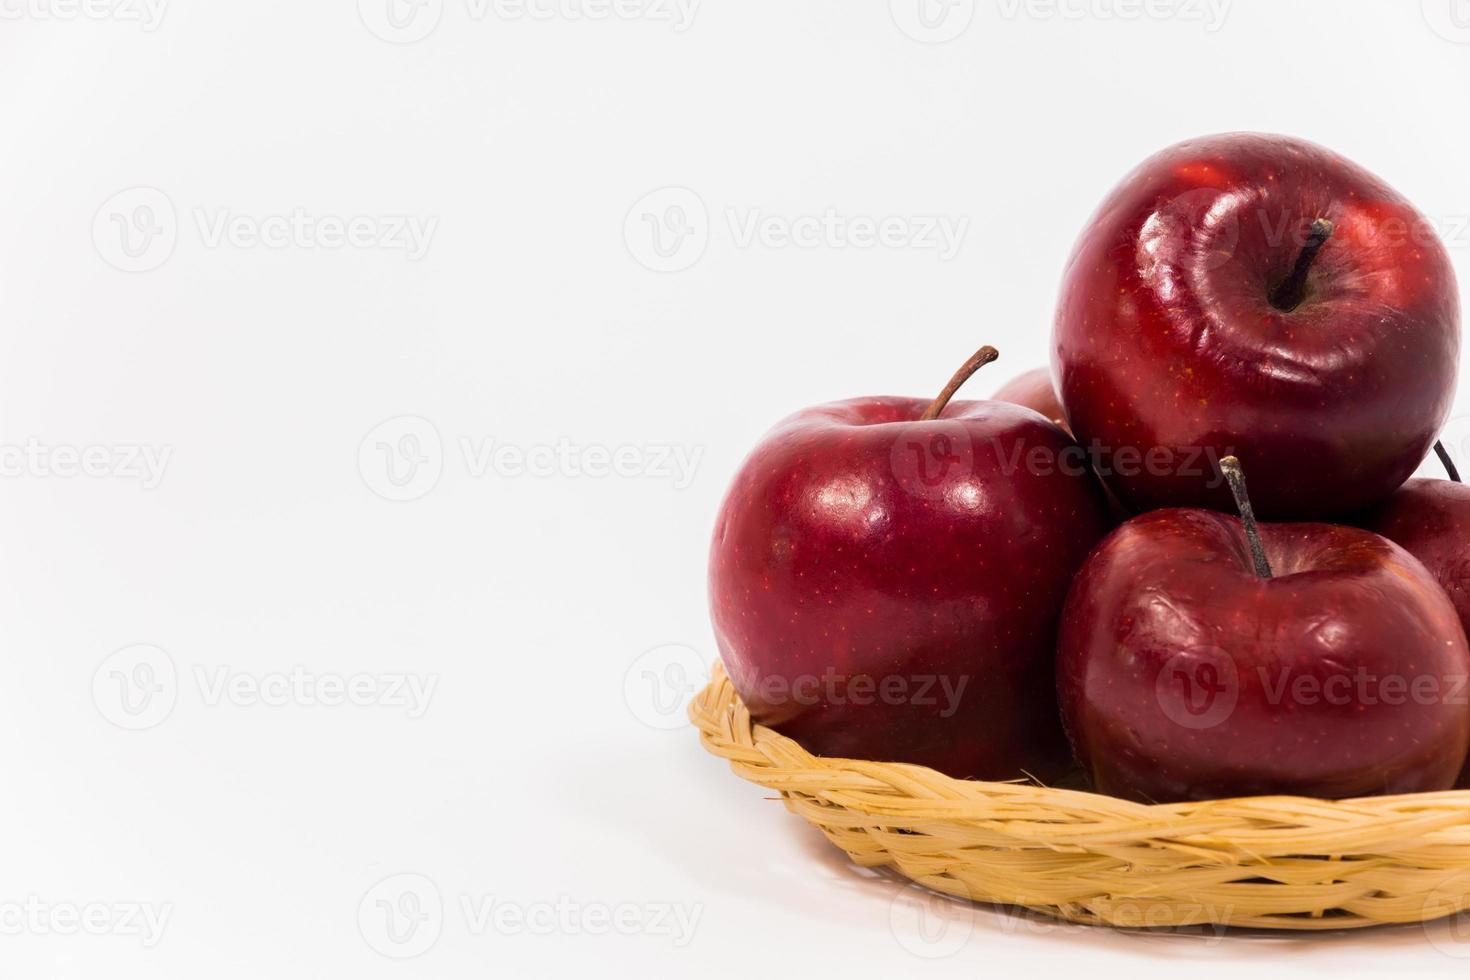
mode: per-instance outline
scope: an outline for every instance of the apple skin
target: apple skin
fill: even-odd
[[[1398,544],[1422,563],[1448,595],[1466,629],[1470,633],[1470,488],[1460,483],[1436,479],[1412,479],[1386,501],[1366,514],[1357,524]]]
[[[1140,165],[1104,201],[1076,245],[1065,272],[1053,334],[1052,369],[1067,419],[1080,444],[1107,446],[1118,462],[1098,468],[1108,485],[1136,512],[1175,505],[1230,510],[1230,494],[1209,466],[1189,465],[1196,450],[1239,457],[1249,473],[1253,502],[1262,519],[1322,519],[1379,503],[1406,480],[1425,456],[1449,412],[1459,353],[1459,295],[1446,251],[1411,204],[1367,171],[1322,147],[1286,137],[1236,133],[1191,140],[1163,151]],[[1268,297],[1293,269],[1313,219],[1331,220],[1336,228],[1309,270],[1305,300],[1290,313],[1278,309]],[[1161,455],[1145,466],[1132,455],[1157,448]]]
[[[1266,581],[1255,575],[1241,521],[1234,516],[1198,509],[1167,509],[1144,514],[1119,527],[1097,548],[1076,578],[1063,613],[1057,668],[1060,706],[1074,749],[1098,791],[1139,801],[1160,802],[1281,794],[1329,798],[1434,791],[1452,787],[1470,746],[1470,714],[1464,684],[1470,673],[1470,650],[1454,608],[1428,571],[1401,547],[1362,529],[1322,524],[1261,525],[1262,541],[1276,577]]]
[[[995,392],[991,399],[1019,405],[1032,409],[1052,421],[1069,434],[1071,430],[1054,386],[1049,368],[1035,368],[1020,375],[1008,382]]]
[[[770,432],[742,465],[719,512],[711,548],[709,586],[714,631],[722,660],[755,722],[776,728],[818,755],[920,764],[958,778],[1058,777],[1070,767],[1070,756],[1056,708],[1054,662],[1057,621],[1072,576],[1109,527],[1101,491],[1072,440],[1049,420],[1027,409],[994,401],[954,402],[934,421],[918,421],[929,401],[881,396],[834,403],[797,412]],[[1013,465],[1018,453],[1061,459],[1069,448],[1079,454],[1065,466]],[[859,678],[905,687],[877,697],[858,690]],[[797,684],[830,675],[840,681],[802,689]]]
[[[1047,417],[1071,436],[1072,432],[1066,420],[1064,411],[1056,394],[1049,370],[1045,368],[1036,368],[1019,375],[996,391],[992,400],[1007,402],[1029,408]],[[1102,484],[1103,491],[1108,507],[1110,525],[1115,526],[1131,517],[1132,513],[1106,485]]]
[[[1470,634],[1470,488],[1461,483],[1437,479],[1412,479],[1382,504],[1362,517],[1359,525],[1393,541],[1420,561],[1447,594],[1464,628]],[[1470,759],[1456,784],[1456,788],[1470,788]]]

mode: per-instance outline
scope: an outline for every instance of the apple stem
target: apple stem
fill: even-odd
[[[1458,470],[1441,441],[1436,440],[1434,447],[1435,452],[1443,465],[1451,481],[1458,483],[1462,482],[1461,477]]]
[[[988,345],[979,349],[954,375],[946,386],[920,417],[919,421],[930,421],[938,418],[959,388],[982,367],[998,359],[1000,353],[993,347]]]
[[[1334,222],[1324,218],[1318,218],[1312,224],[1308,238],[1297,257],[1294,268],[1285,280],[1269,296],[1271,304],[1283,312],[1292,312],[1303,302],[1306,292],[1307,276],[1318,254],[1335,230]]]
[[[1244,475],[1238,459],[1232,455],[1220,459],[1219,466],[1230,486],[1246,532],[1256,573],[1260,578],[1270,580],[1273,576],[1260,536],[1259,530],[1248,494]]]

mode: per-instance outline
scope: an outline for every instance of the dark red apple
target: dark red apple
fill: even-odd
[[[1419,560],[1445,591],[1456,611],[1462,625],[1470,634],[1470,488],[1461,483],[1458,472],[1441,446],[1435,446],[1452,480],[1411,479],[1386,501],[1366,514],[1360,522],[1362,526],[1393,541]],[[1457,788],[1470,787],[1470,771],[1462,771]]]
[[[1053,371],[1066,416],[1080,444],[1104,447],[1100,473],[1123,501],[1138,510],[1169,506],[1228,508],[1230,498],[1212,463],[1233,452],[1250,468],[1256,506],[1263,517],[1278,519],[1336,516],[1380,502],[1408,478],[1430,447],[1450,408],[1459,352],[1459,298],[1449,258],[1428,223],[1406,200],[1369,172],[1320,146],[1282,136],[1228,134],[1187,141],[1146,160],[1107,197],[1083,233],[1066,269],[1054,331]]]
[[[1065,431],[1071,432],[1051,378],[1050,372],[1045,368],[1036,368],[1019,375],[998,389],[991,398],[996,401],[1008,402],[1030,408],[1054,422]]]
[[[1361,526],[1394,541],[1422,563],[1447,593],[1466,629],[1470,633],[1470,488],[1460,482],[1458,472],[1440,447],[1436,446],[1451,476],[1451,480],[1411,479],[1385,502],[1363,517]]]
[[[969,372],[995,355],[989,349],[976,356],[935,401],[894,397],[861,398],[806,409],[778,424],[744,462],[719,512],[710,553],[710,596],[717,647],[738,691],[757,722],[777,728],[818,755],[922,764],[961,778],[1057,777],[1070,762],[1055,702],[1054,656],[1057,620],[1072,576],[1107,527],[1102,495],[1077,445],[1053,423],[1026,408],[994,401],[946,403]]]
[[[1412,479],[1383,504],[1371,511],[1363,521],[1363,526],[1397,543],[1424,564],[1452,600],[1463,624],[1470,624],[1470,488],[1461,483],[1435,479]]]
[[[1425,567],[1392,541],[1360,529],[1324,524],[1260,524],[1225,514],[1201,509],[1166,509],[1138,516],[1113,532],[1088,559],[1072,587],[1063,615],[1057,664],[1060,705],[1073,746],[1100,793],[1156,802],[1280,794],[1332,798],[1442,790],[1454,784],[1470,745],[1470,650],[1455,610]]]
[[[1070,435],[1071,430],[1057,396],[1048,369],[1037,368],[1020,375],[1003,386],[992,396],[993,400],[1008,402],[1029,408],[1049,418]],[[1132,514],[1105,484],[1101,484],[1108,507],[1110,525],[1116,525],[1128,519]]]

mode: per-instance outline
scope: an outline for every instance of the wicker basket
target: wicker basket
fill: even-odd
[[[1131,927],[1178,927],[1208,924],[1292,930],[1334,929],[1427,921],[1470,908],[1470,790],[1336,801],[1286,797],[1265,797],[1149,806],[1087,792],[1016,783],[961,781],[919,766],[816,757],[784,735],[754,724],[728,678],[718,666],[714,678],[688,708],[706,749],[728,760],[738,776],[780,793],[787,807],[814,825],[862,867],[887,866],[933,890],[976,901],[1023,907],[1076,922]]]

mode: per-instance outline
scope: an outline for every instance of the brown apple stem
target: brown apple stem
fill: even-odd
[[[987,345],[979,349],[955,374],[946,386],[920,417],[919,421],[927,421],[937,419],[960,387],[982,367],[998,359],[999,353],[995,348]]]
[[[1292,312],[1303,302],[1306,292],[1307,276],[1320,251],[1334,232],[1335,224],[1326,218],[1318,218],[1312,224],[1308,238],[1297,258],[1294,268],[1285,280],[1269,296],[1271,304],[1283,312]]]
[[[1458,470],[1441,441],[1437,440],[1434,445],[1434,449],[1438,457],[1446,471],[1451,481],[1458,483],[1462,482],[1460,475]]]
[[[1273,576],[1260,536],[1259,530],[1248,494],[1244,475],[1238,459],[1232,455],[1220,459],[1219,466],[1230,486],[1246,532],[1256,573],[1260,578],[1270,580]]]

